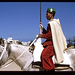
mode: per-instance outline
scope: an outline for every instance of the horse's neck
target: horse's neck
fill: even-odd
[[[22,68],[23,68],[28,61],[32,58],[32,52],[31,54],[27,48],[27,46],[24,46],[16,44],[11,44],[11,55],[16,59],[17,59],[15,62],[16,63]],[[25,53],[18,59],[17,58],[25,51]]]

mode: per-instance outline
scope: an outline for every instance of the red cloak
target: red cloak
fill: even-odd
[[[44,28],[42,33],[44,34],[38,34],[42,36],[42,38],[47,39],[44,43],[43,46],[44,48],[41,54],[41,60],[43,69],[48,70],[52,70],[56,67],[55,66],[52,60],[52,56],[55,55],[54,48],[53,47],[52,36],[50,26],[48,23],[47,30],[47,32]]]

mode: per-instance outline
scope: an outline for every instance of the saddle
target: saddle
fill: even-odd
[[[70,68],[70,65],[66,64],[55,64],[55,70],[59,70],[68,69]],[[32,62],[32,68],[38,68],[42,67],[42,66],[41,62]]]

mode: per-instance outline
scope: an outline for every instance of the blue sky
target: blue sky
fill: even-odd
[[[0,2],[0,37],[7,39],[8,37],[12,37],[15,40],[26,41],[30,41],[35,39],[36,35],[40,33],[39,24],[40,26],[40,2]],[[42,23],[45,29],[46,27],[47,29],[47,25],[48,21],[45,16],[46,16],[46,12],[47,8],[55,8],[56,10],[55,18],[60,20],[60,21],[62,28],[64,34],[67,39],[70,38],[72,38],[75,34],[75,2],[41,2],[41,13]]]

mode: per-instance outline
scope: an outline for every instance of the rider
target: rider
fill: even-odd
[[[63,62],[64,58],[63,56],[63,52],[66,48],[67,46],[66,39],[62,31],[61,26],[59,20],[60,19],[54,19],[54,18],[56,11],[56,10],[52,8],[48,8],[46,13],[46,17],[49,21],[47,26],[47,30],[45,30],[45,29],[42,25],[42,23],[40,23],[40,29],[44,30],[43,31],[42,33],[44,34],[39,34],[37,38],[41,38],[48,39],[44,42],[43,46],[44,48],[41,54],[41,60],[43,69],[48,70],[54,70],[55,68],[55,66],[52,60],[53,55],[55,55],[56,59],[56,63],[58,63]]]

